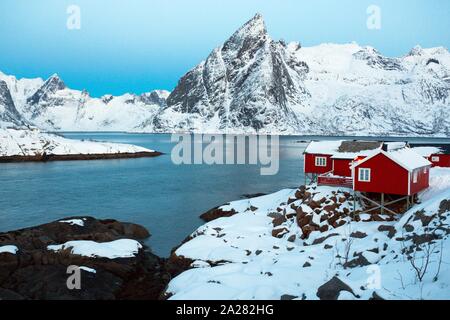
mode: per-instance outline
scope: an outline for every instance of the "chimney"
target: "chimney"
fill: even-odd
[[[388,152],[388,144],[384,143],[382,145],[382,150],[386,152]]]

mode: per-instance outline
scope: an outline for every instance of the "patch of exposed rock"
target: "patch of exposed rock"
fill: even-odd
[[[0,233],[0,246],[15,246],[19,249],[15,254],[6,252],[0,253],[0,300],[5,299],[122,299],[158,299],[170,279],[170,274],[166,271],[165,260],[158,257],[147,250],[144,245],[133,257],[111,259],[99,257],[90,257],[74,254],[70,250],[52,251],[48,250],[46,246],[61,244],[69,241],[80,240],[88,240],[101,243],[124,239],[142,240],[150,236],[149,232],[143,227],[132,223],[125,223],[114,220],[99,220],[89,217],[69,218],[82,221],[81,225],[57,221],[42,225],[10,232]],[[68,277],[67,270],[70,265],[81,266],[81,290],[69,290],[66,284]]]

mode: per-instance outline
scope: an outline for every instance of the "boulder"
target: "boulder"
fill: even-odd
[[[347,291],[352,294],[354,294],[352,289],[346,284],[337,277],[336,276],[318,288],[317,295],[318,296],[320,300],[337,300],[341,291]]]

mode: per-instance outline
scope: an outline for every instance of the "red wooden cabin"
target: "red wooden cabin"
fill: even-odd
[[[304,152],[304,162],[305,184],[309,178],[309,182],[317,182],[321,185],[326,185],[352,187],[352,177],[351,166],[354,160],[363,158],[371,155],[382,149],[383,146],[389,149],[404,148],[407,143],[401,142],[384,143],[379,141],[366,141],[354,140],[350,141],[340,140],[333,140],[331,141],[312,141],[307,147]]]
[[[412,149],[423,156],[427,159],[432,163],[433,167],[450,167],[450,144],[411,144]]]
[[[353,183],[353,189],[358,192],[388,194],[396,195],[409,196],[414,195],[429,187],[429,174],[432,164],[422,156],[409,148],[405,148],[399,150],[388,152],[381,150],[375,154],[367,157],[359,161],[355,161],[352,167]]]

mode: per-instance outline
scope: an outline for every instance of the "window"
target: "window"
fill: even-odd
[[[427,168],[426,166],[423,170],[423,173],[426,174],[427,174]]]
[[[364,182],[370,182],[371,178],[371,169],[367,168],[360,168],[359,171],[359,181]]]
[[[433,156],[431,160],[433,162],[439,162],[440,161],[440,157],[438,156]]]
[[[417,183],[418,181],[418,172],[417,170],[413,172],[413,183]]]
[[[316,157],[315,160],[315,165],[321,167],[326,167],[327,163],[327,158],[325,157]]]

